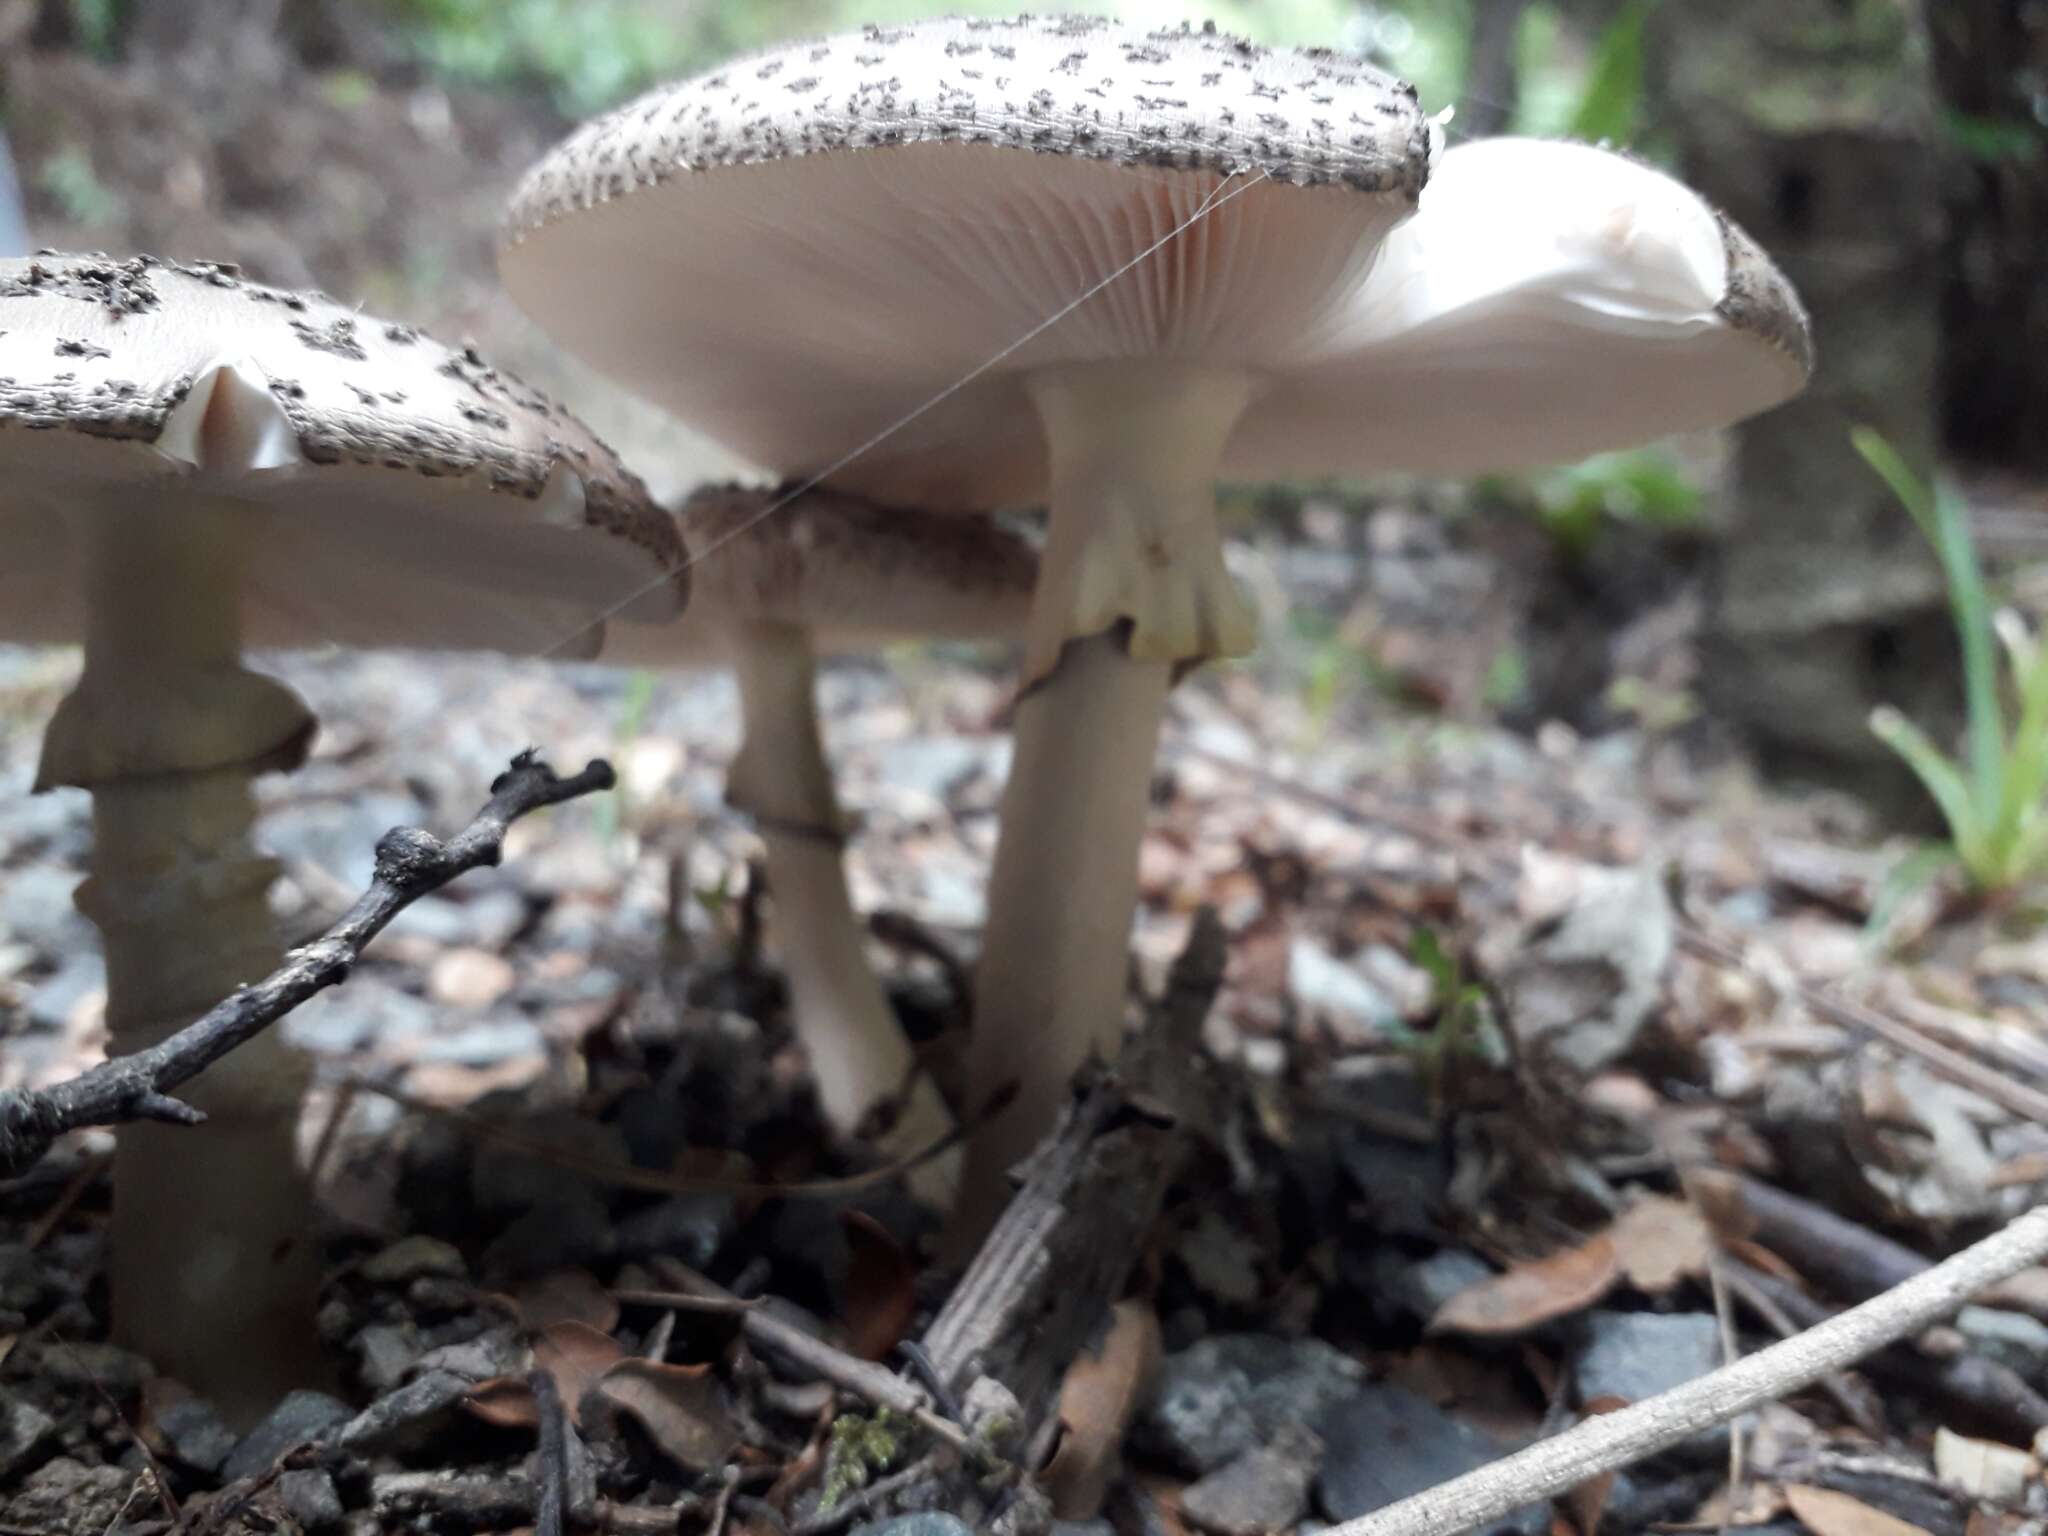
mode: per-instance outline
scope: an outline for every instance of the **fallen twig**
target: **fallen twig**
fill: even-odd
[[[552,1372],[536,1369],[528,1375],[528,1386],[533,1395],[538,1422],[536,1461],[537,1496],[535,1514],[535,1536],[564,1536],[567,1480],[566,1415]]]
[[[1885,1379],[1898,1387],[1938,1400],[1947,1412],[1959,1413],[2021,1443],[2030,1444],[2037,1432],[2048,1425],[2048,1401],[2010,1367],[1972,1351],[1942,1355],[1902,1342],[1872,1355],[1863,1365],[1868,1374]],[[1808,1296],[1795,1285],[1726,1257],[1719,1261],[1743,1292],[1745,1301],[1787,1335],[1816,1326],[1834,1315],[1834,1310]],[[1871,1431],[1873,1439],[1883,1439],[1881,1426]]]
[[[1372,1514],[1332,1527],[1326,1536],[1454,1536],[1612,1469],[1626,1466],[1765,1402],[1799,1390],[1947,1316],[1980,1291],[2048,1257],[2048,1204],[2029,1211],[1995,1234],[1878,1297],[1720,1370],[1613,1414],[1592,1418],[1560,1435]]]
[[[381,1519],[412,1522],[408,1529],[446,1524],[462,1530],[491,1530],[534,1518],[539,1501],[538,1490],[524,1479],[452,1475],[437,1469],[379,1474],[371,1480],[371,1505]],[[664,1505],[625,1504],[600,1500],[589,1529],[626,1536],[674,1536],[685,1519],[705,1511],[708,1501],[687,1494],[675,1503]]]
[[[1728,1290],[1782,1338],[1790,1338],[1829,1315],[1828,1309],[1814,1303],[1816,1314],[1803,1323],[1793,1318],[1765,1282],[1770,1278],[1723,1254],[1715,1256],[1714,1266]],[[1831,1373],[1820,1380],[1819,1385],[1835,1402],[1847,1420],[1875,1441],[1881,1441],[1886,1433],[1881,1408],[1867,1384],[1840,1373]]]
[[[0,1178],[19,1175],[40,1160],[57,1136],[75,1128],[148,1120],[180,1125],[201,1124],[205,1115],[172,1092],[238,1046],[260,1033],[316,994],[344,981],[367,945],[405,907],[471,869],[500,863],[505,833],[513,822],[533,811],[614,785],[610,765],[597,759],[566,780],[529,750],[492,783],[490,798],[467,827],[446,842],[419,828],[395,828],[378,841],[374,880],[350,910],[319,939],[293,952],[282,966],[262,981],[238,990],[196,1021],[155,1046],[104,1062],[76,1078],[45,1089],[0,1092]]]
[[[805,1331],[764,1308],[751,1307],[714,1282],[671,1257],[657,1255],[649,1262],[663,1281],[685,1294],[739,1305],[740,1328],[749,1342],[876,1406],[904,1415],[946,1445],[977,1462],[986,1455],[965,1429],[935,1413],[925,1391],[878,1364],[858,1358]]]

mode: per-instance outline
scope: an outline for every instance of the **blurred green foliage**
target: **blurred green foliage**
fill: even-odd
[[[601,109],[660,81],[711,66],[721,59],[785,39],[946,14],[1006,15],[1020,9],[1019,0],[786,0],[771,4],[724,0],[693,4],[680,0],[378,0],[405,45],[429,67],[449,78],[484,84],[529,84],[548,90],[565,113],[579,116]],[[1432,105],[1454,101],[1461,72],[1470,0],[1416,0],[1374,5],[1355,0],[1218,0],[1205,4],[1164,4],[1157,0],[1113,0],[1100,8],[1147,24],[1212,19],[1220,27],[1278,45],[1320,44],[1370,54],[1413,81]],[[72,0],[75,5],[111,10],[122,0]]]
[[[1907,763],[1937,803],[1952,839],[1938,861],[1959,864],[1974,886],[1987,893],[2006,892],[2048,873],[2048,649],[2014,612],[1994,612],[1961,494],[1945,481],[1931,484],[1913,472],[1884,437],[1869,427],[1852,432],[1853,445],[1904,506],[1941,560],[1962,654],[1966,736],[1960,755],[1948,756],[1921,727],[1893,708],[1879,708],[1871,717],[1871,729]],[[1922,858],[1915,869],[1929,873],[1940,864]],[[2007,693],[2018,708],[2008,729]],[[2003,648],[2008,678],[2001,678],[1998,657]]]
[[[126,0],[68,0],[71,29],[79,44],[88,51],[101,58],[111,57],[116,48],[121,23],[126,6]]]
[[[1617,522],[1679,531],[1699,526],[1703,515],[1703,493],[1668,452],[1654,447],[1599,454],[1568,466],[1519,477],[1493,477],[1479,483],[1480,498],[1497,506],[1531,512],[1569,556],[1584,556],[1606,528]]]
[[[67,218],[80,223],[105,225],[116,222],[124,210],[119,196],[109,189],[97,174],[89,151],[81,145],[69,144],[48,155],[41,164],[36,178],[39,189],[53,201]]]

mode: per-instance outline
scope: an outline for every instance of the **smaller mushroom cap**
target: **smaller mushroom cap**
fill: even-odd
[[[687,593],[684,550],[674,524],[612,453],[564,408],[466,348],[453,351],[410,327],[379,321],[319,295],[258,286],[227,267],[49,253],[0,263],[0,477],[0,638],[48,642],[76,641],[86,625],[75,514],[85,508],[113,517],[170,517],[195,506],[231,508],[241,557],[243,637],[252,646],[432,646],[591,654],[601,637],[593,622],[614,607],[644,620],[673,615]]]
[[[1440,156],[1416,215],[1389,235],[1376,266],[1333,322],[1315,358],[1282,385],[1287,410],[1251,414],[1226,454],[1226,470],[1243,474],[1296,471],[1477,473],[1563,461],[1677,432],[1722,426],[1780,403],[1802,389],[1815,363],[1808,318],[1793,288],[1742,230],[1684,184],[1630,157],[1579,143],[1496,137],[1461,145]]]
[[[703,488],[691,497],[678,516],[694,562],[691,604],[681,619],[664,625],[612,621],[599,660],[620,665],[663,667],[707,664],[728,656],[733,636],[748,625],[764,623],[805,630],[821,653],[858,651],[916,639],[1003,639],[1022,634],[1037,574],[1037,556],[1027,541],[984,518],[886,506],[843,492],[815,488],[793,496],[785,489],[728,484]]]

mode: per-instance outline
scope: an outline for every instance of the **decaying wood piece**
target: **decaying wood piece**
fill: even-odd
[[[1190,1125],[1202,1123],[1199,1030],[1222,982],[1226,956],[1224,932],[1212,911],[1202,910],[1141,1035],[1130,1041],[1117,1068],[1089,1068],[1055,1131],[1026,1165],[1021,1187],[924,1336],[923,1343],[946,1386],[960,1397],[981,1376],[1005,1386],[1026,1409],[1026,1440],[1053,1400],[1054,1389],[1069,1362],[1097,1336],[1126,1285],[1175,1174],[1191,1149]]]

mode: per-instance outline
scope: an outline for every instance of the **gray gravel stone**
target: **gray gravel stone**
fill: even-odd
[[[310,1390],[292,1391],[239,1442],[222,1467],[222,1477],[229,1483],[267,1471],[280,1455],[296,1446],[329,1438],[333,1431],[356,1416],[352,1407],[327,1394]]]
[[[530,1355],[515,1329],[508,1327],[493,1329],[461,1342],[447,1344],[428,1350],[418,1358],[415,1368],[421,1371],[438,1370],[451,1372],[473,1382],[525,1371],[530,1365]]]
[[[41,1536],[103,1536],[117,1525],[130,1501],[137,1474],[119,1467],[106,1465],[86,1466],[69,1458],[57,1458],[31,1474],[10,1500],[0,1501],[0,1523],[11,1529],[34,1532]]]
[[[429,1036],[440,1019],[432,1004],[371,974],[353,977],[347,987],[316,995],[289,1016],[282,1024],[287,1040],[300,1049],[320,1054],[343,1055],[380,1043]]]
[[[1598,1310],[1585,1315],[1577,1324],[1582,1340],[1574,1369],[1580,1403],[1603,1397],[1618,1397],[1636,1403],[1710,1372],[1722,1363],[1718,1320],[1706,1313],[1663,1314]],[[1730,1431],[1725,1423],[1702,1430],[1665,1454],[1686,1462],[1705,1458],[1718,1462],[1725,1454]]]
[[[129,1396],[157,1373],[146,1358],[108,1343],[51,1341],[37,1349],[33,1372],[48,1382],[70,1387],[93,1388],[117,1397]]]
[[[2037,1384],[2048,1371],[2048,1326],[2031,1316],[2002,1309],[1967,1306],[1956,1315],[1955,1325],[1978,1350]]]
[[[10,937],[27,944],[48,957],[91,951],[96,947],[96,934],[88,921],[73,907],[72,894],[81,877],[72,869],[33,863],[7,870],[0,882],[0,937]]]
[[[63,961],[58,970],[35,986],[26,999],[25,1011],[30,1021],[40,1027],[53,1030],[65,1027],[82,1001],[90,995],[104,990],[106,979],[105,962],[97,952],[88,951],[74,954]]]
[[[957,1517],[939,1512],[921,1512],[853,1527],[853,1536],[974,1536],[969,1527]]]
[[[384,1452],[420,1443],[448,1421],[474,1383],[468,1378],[449,1371],[431,1371],[379,1399],[345,1425],[335,1437],[339,1445],[356,1452]]]
[[[1283,1424],[1266,1445],[1252,1449],[1182,1490],[1182,1512],[1191,1523],[1218,1536],[1260,1536],[1290,1529],[1308,1509],[1310,1489],[1324,1455],[1323,1441],[1312,1431],[1298,1424]]]
[[[419,1360],[422,1348],[416,1327],[407,1323],[373,1323],[357,1331],[352,1346],[358,1361],[358,1372],[364,1384],[375,1392],[386,1392],[396,1387]]]
[[[1511,1450],[1418,1395],[1393,1385],[1373,1384],[1354,1393],[1325,1418],[1322,1431],[1327,1453],[1317,1483],[1317,1497],[1323,1513],[1336,1522],[1354,1519],[1479,1467]],[[1539,1504],[1526,1508],[1485,1529],[1541,1536],[1548,1528],[1548,1506]]]
[[[1362,1295],[1376,1317],[1385,1323],[1426,1324],[1450,1297],[1496,1272],[1483,1259],[1467,1250],[1446,1247],[1419,1261],[1397,1247],[1375,1242],[1360,1258],[1347,1253],[1340,1262],[1341,1271],[1351,1288]]]
[[[1609,1395],[1637,1403],[1713,1370],[1720,1362],[1720,1336],[1716,1318],[1706,1313],[1663,1314],[1598,1310],[1583,1318],[1584,1339],[1575,1364],[1580,1402]]]
[[[346,1520],[346,1513],[330,1474],[315,1468],[284,1471],[280,1476],[277,1485],[280,1502],[308,1533],[319,1533],[340,1528]]]
[[[22,1397],[10,1392],[0,1398],[0,1483],[7,1482],[52,1447],[57,1426],[55,1420]]]
[[[218,1473],[236,1447],[236,1437],[210,1402],[197,1397],[183,1397],[155,1414],[155,1423],[173,1459],[196,1470],[207,1473]]]
[[[1365,1376],[1359,1364],[1318,1339],[1293,1340],[1255,1333],[1212,1336],[1166,1358],[1155,1390],[1134,1429],[1134,1445],[1143,1452],[1169,1461],[1188,1475],[1200,1477],[1273,1438],[1283,1425],[1302,1425],[1319,1431],[1328,1412],[1360,1388]]]

